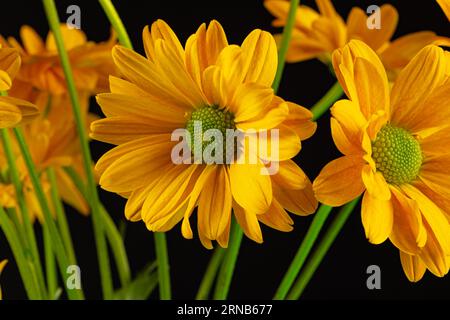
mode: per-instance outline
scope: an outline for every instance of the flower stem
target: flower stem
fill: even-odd
[[[111,247],[111,250],[114,257],[119,276],[120,281],[122,287],[126,287],[131,280],[131,274],[128,259],[123,240],[116,226],[108,213],[102,204],[100,202],[100,209],[102,221],[103,226],[104,226],[107,239]],[[73,181],[77,188],[88,202],[90,201],[85,190],[86,189],[83,182],[75,170],[71,167],[67,167],[65,170]]]
[[[50,167],[47,170],[47,174],[51,187],[51,197],[56,214],[57,220],[57,224],[61,233],[62,239],[69,258],[70,264],[77,264],[71,236],[64,208],[59,195],[54,169]]]
[[[168,257],[166,237],[164,233],[155,232],[154,235],[156,253],[158,268],[159,289],[160,295],[160,300],[170,300],[171,298],[170,270]]]
[[[0,206],[0,225],[10,246],[18,267],[19,272],[25,288],[28,298],[33,300],[45,298],[39,293],[38,284],[32,275],[31,267],[27,260],[24,253],[25,251],[17,235],[18,233],[13,224],[8,217],[2,206]]]
[[[104,235],[99,207],[99,199],[97,191],[96,184],[92,170],[92,159],[89,147],[84,121],[82,114],[68,54],[65,48],[62,36],[57,12],[54,0],[43,0],[44,7],[50,27],[54,35],[59,56],[66,80],[76,124],[78,136],[80,141],[84,167],[88,183],[89,198],[91,199],[91,207],[94,231],[97,253],[98,258],[103,295],[105,299],[110,299],[113,295],[113,287],[106,240]]]
[[[233,217],[232,222],[230,237],[229,246],[226,251],[219,273],[215,290],[214,295],[214,300],[224,300],[227,298],[231,282],[237,259],[239,252],[240,246],[243,236],[243,232],[239,225]]]
[[[224,256],[225,251],[222,247],[217,247],[214,252],[207,267],[206,271],[204,275],[197,294],[195,300],[204,300],[208,299],[214,281],[217,275],[219,268]]]
[[[98,0],[108,18],[111,24],[116,32],[120,42],[123,46],[132,49],[132,44],[129,37],[125,27],[120,17],[111,1],[112,0]]]
[[[274,81],[272,87],[276,93],[277,92],[280,84],[285,65],[286,56],[288,51],[293,29],[295,24],[297,9],[300,3],[300,0],[291,0],[289,11],[287,18],[286,24],[283,31],[281,42],[279,47],[278,60],[278,66]]]
[[[48,226],[50,235],[52,239],[52,244],[54,248],[60,271],[62,278],[66,281],[68,276],[66,270],[69,265],[69,261],[61,237],[51,214],[51,212],[38,175],[30,153],[22,132],[19,128],[13,128],[22,155],[30,176],[33,187],[44,216],[45,222]],[[69,299],[83,299],[83,294],[81,290],[68,290],[67,292]]]
[[[284,300],[296,278],[298,274],[305,262],[324,224],[327,219],[333,208],[325,205],[321,205],[319,209],[315,215],[313,220],[288,270],[284,276],[282,281],[273,299],[276,300]]]
[[[55,299],[57,288],[57,274],[55,262],[55,258],[54,253],[52,247],[52,242],[50,234],[48,230],[48,227],[44,225],[43,227],[44,249],[45,260],[45,264],[47,279],[48,295],[48,299],[52,300]]]
[[[315,121],[319,119],[332,105],[334,103],[341,97],[344,92],[339,82],[336,82],[322,98],[309,110],[313,113],[313,120]]]
[[[29,256],[34,267],[35,272],[40,284],[44,284],[44,277],[34,229],[30,218],[28,210],[26,205],[19,173],[16,164],[16,157],[14,153],[10,136],[7,129],[2,129],[1,132],[3,147],[7,160],[11,180],[15,188],[16,196],[19,206],[13,214],[21,216],[21,220],[17,226],[19,233],[24,237],[25,243],[24,242],[25,248],[29,248],[30,252]],[[45,286],[40,288],[40,289],[45,297]]]
[[[298,300],[328,251],[350,215],[358,204],[360,197],[348,203],[342,208],[327,231],[322,240],[306,265],[287,297],[288,300]]]

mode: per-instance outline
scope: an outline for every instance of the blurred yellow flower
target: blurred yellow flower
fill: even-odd
[[[420,280],[427,269],[437,276],[443,276],[449,271],[450,239],[450,185],[448,177],[450,173],[450,153],[448,147],[450,140],[450,109],[448,103],[450,99],[450,56],[437,46],[430,45],[421,50],[399,75],[391,90],[385,69],[378,56],[369,46],[358,40],[353,40],[347,45],[333,54],[333,64],[337,77],[350,100],[339,100],[332,108],[331,128],[334,142],[344,156],[327,164],[314,182],[314,191],[319,201],[332,206],[340,206],[364,193],[361,216],[366,235],[370,242],[376,244],[382,243],[388,238],[400,251],[402,266],[410,282]]]
[[[49,32],[45,42],[40,37],[30,26],[23,26],[20,30],[22,45],[13,38],[2,39],[3,45],[8,45],[18,50],[22,59],[22,67],[17,76],[19,80],[29,83],[34,87],[42,91],[45,91],[53,95],[59,95],[67,92],[63,71],[60,62],[53,33]],[[107,90],[107,78],[109,74],[114,74],[115,72],[111,57],[111,49],[117,43],[113,34],[108,41],[97,44],[93,42],[87,41],[86,36],[81,30],[75,29],[69,29],[65,24],[61,24],[61,30],[73,71],[76,86],[78,90],[85,91],[92,93]]]
[[[184,49],[174,33],[165,22],[158,20],[149,28],[144,28],[143,39],[147,58],[120,46],[113,48],[113,59],[124,79],[110,77],[111,93],[97,95],[97,100],[107,118],[92,122],[92,138],[118,146],[105,154],[96,165],[102,188],[128,198],[125,210],[126,217],[133,221],[143,220],[150,231],[166,232],[182,220],[182,235],[187,238],[193,237],[189,220],[194,208],[198,206],[198,231],[201,242],[206,248],[212,248],[211,240],[215,240],[223,247],[227,247],[232,211],[247,236],[257,242],[263,242],[259,221],[281,231],[291,231],[293,222],[285,210],[301,215],[313,213],[317,205],[309,179],[291,159],[301,150],[300,142],[313,134],[317,126],[311,120],[312,114],[305,108],[283,100],[275,95],[271,87],[277,68],[277,51],[275,41],[269,33],[258,30],[251,32],[241,45],[229,45],[222,26],[213,20],[208,27],[204,24],[188,39]],[[265,164],[270,158],[258,158],[256,164],[207,164],[203,162],[191,164],[176,164],[171,161],[171,152],[178,141],[171,141],[171,132],[184,127],[195,135],[191,125],[196,119],[212,129],[280,129],[279,173],[275,175],[262,175],[267,169]]]
[[[31,103],[24,100],[4,96],[0,96],[0,128],[6,128],[13,127],[21,123],[25,123],[33,119],[38,116],[38,110],[36,106]],[[10,89],[13,83],[13,80],[19,70],[21,62],[19,54],[16,49],[6,48],[0,46],[0,92],[5,92]]]
[[[386,68],[390,80],[394,80],[398,73],[412,58],[416,53],[428,44],[450,45],[450,39],[437,36],[434,32],[424,31],[413,33],[399,38],[391,42],[392,37],[397,27],[399,17],[397,10],[391,5],[387,4],[380,6],[381,28],[369,29],[367,25],[368,17],[365,11],[357,7],[352,8],[346,22],[336,11],[331,0],[316,0],[319,12],[307,6],[301,5],[297,10],[297,17],[287,57],[287,62],[297,62],[317,58],[327,64],[331,62],[331,55],[334,50],[341,48],[351,40],[356,39],[364,42],[377,52]],[[277,27],[284,26],[289,8],[289,0],[265,0],[264,5],[276,18],[272,24]],[[282,35],[276,35],[277,39]]]

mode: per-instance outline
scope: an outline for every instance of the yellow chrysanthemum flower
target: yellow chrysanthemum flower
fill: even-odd
[[[437,276],[443,276],[449,271],[450,239],[450,170],[450,153],[448,147],[450,140],[449,108],[450,94],[450,54],[435,46],[427,46],[419,52],[399,75],[391,91],[386,72],[377,54],[361,41],[353,40],[347,45],[333,54],[333,65],[339,80],[350,100],[339,100],[333,107],[331,125],[333,138],[337,147],[345,156],[333,161],[326,166],[314,182],[314,191],[319,201],[332,206],[340,206],[364,193],[361,216],[367,238],[371,243],[380,244],[388,238],[400,251],[403,268],[410,281],[419,281],[427,269]]]
[[[8,261],[6,260],[2,260],[4,261],[0,261],[0,276],[2,272]],[[2,300],[2,294],[1,285],[0,288],[0,300]]]
[[[59,95],[67,92],[64,74],[60,62],[53,34],[49,32],[45,43],[35,31],[30,26],[23,26],[20,31],[21,38],[23,46],[17,42],[14,38],[8,38],[8,42],[2,39],[3,44],[9,45],[18,50],[22,58],[22,67],[17,76],[19,80],[30,84],[39,90],[51,93],[53,95]],[[93,93],[106,90],[107,86],[107,76],[114,73],[114,67],[111,57],[111,49],[116,43],[114,35],[106,42],[97,44],[86,40],[86,36],[81,30],[75,29],[69,29],[66,24],[61,24],[61,30],[73,71],[76,86],[78,90]]]
[[[76,170],[80,177],[84,177],[84,173],[79,141],[70,106],[70,98],[66,95],[54,96],[41,117],[23,127],[24,136],[37,169],[40,175],[42,185],[50,203],[50,186],[46,172],[47,168],[52,167],[55,173],[58,190],[62,200],[76,209],[81,213],[85,215],[89,213],[89,208],[84,198],[64,168],[72,167]],[[41,223],[44,217],[29,176],[27,168],[18,148],[16,146],[17,160],[17,166],[20,173],[23,186],[23,190],[29,214],[32,219],[38,218]],[[3,207],[9,208],[18,207],[14,186],[9,179],[0,179],[0,188],[1,192],[0,203]],[[80,97],[83,112],[88,126],[96,117],[88,113],[89,96],[83,93]],[[7,162],[2,152],[0,152],[0,170],[7,172],[8,168]]]
[[[316,128],[310,111],[293,103],[287,102],[275,95],[271,87],[277,68],[277,51],[275,41],[269,33],[258,30],[251,32],[241,46],[228,44],[227,38],[220,24],[213,20],[208,27],[204,24],[188,40],[184,48],[174,33],[165,22],[159,20],[144,30],[143,37],[147,59],[131,50],[118,46],[113,49],[113,59],[124,79],[110,77],[111,93],[97,95],[97,100],[107,118],[96,121],[91,126],[92,138],[119,146],[106,153],[96,165],[102,188],[128,198],[125,210],[126,217],[132,221],[143,220],[150,231],[166,232],[182,220],[182,235],[187,238],[193,237],[189,219],[194,208],[198,205],[198,234],[205,247],[212,248],[211,240],[216,240],[223,247],[227,246],[232,211],[247,236],[258,242],[263,242],[259,222],[282,231],[292,231],[292,221],[285,209],[301,216],[315,211],[317,203],[313,195],[310,181],[299,167],[291,160],[300,150],[300,141],[312,136]],[[210,129],[279,129],[279,172],[274,175],[264,175],[270,156],[265,159],[258,158],[256,164],[206,164],[202,162],[191,164],[173,164],[170,154],[178,141],[171,141],[171,133],[176,129],[185,128],[194,134],[192,124],[196,120]]]
[[[450,1],[448,0],[437,0],[438,4],[439,4],[449,20],[450,22]]]
[[[38,116],[38,110],[36,106],[29,102],[23,100],[10,97],[0,96],[0,128],[6,128],[13,127],[19,124],[28,122]],[[0,91],[6,91],[10,89],[13,83],[13,80],[20,68],[21,61],[17,50],[6,48],[0,46]]]
[[[355,39],[363,41],[379,54],[387,70],[389,78],[393,80],[401,69],[412,59],[416,53],[428,44],[450,45],[450,39],[437,36],[434,32],[426,31],[413,33],[399,38],[390,42],[398,23],[398,12],[392,5],[386,4],[380,7],[381,24],[378,28],[368,29],[368,17],[365,11],[357,7],[352,8],[346,22],[336,11],[331,0],[316,0],[319,12],[307,6],[300,5],[297,11],[297,17],[287,57],[287,62],[298,62],[316,58],[328,64],[331,59],[331,55],[335,49],[341,48],[351,40]],[[277,17],[272,24],[277,27],[284,26],[289,8],[289,0],[265,0],[264,4],[271,14]]]

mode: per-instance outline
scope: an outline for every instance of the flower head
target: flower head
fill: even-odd
[[[418,281],[427,269],[437,276],[444,276],[449,270],[450,240],[450,186],[448,180],[450,164],[450,154],[447,145],[450,140],[450,126],[448,122],[450,111],[448,104],[450,97],[450,63],[449,54],[436,46],[427,46],[419,52],[399,75],[391,91],[386,72],[378,56],[369,46],[358,40],[353,40],[347,45],[333,54],[333,65],[337,76],[349,99],[338,101],[332,108],[331,128],[334,142],[344,156],[328,164],[314,182],[314,191],[319,201],[332,206],[340,206],[364,193],[362,204],[361,218],[368,240],[376,245],[388,239],[400,250],[401,260],[405,273],[411,281]]]
[[[37,107],[31,103],[24,100],[4,96],[0,96],[0,128],[7,128],[16,126],[22,123],[25,123],[37,117],[39,113]],[[16,50],[10,48],[0,47],[0,92],[5,92],[10,89],[13,83],[13,80],[18,72],[21,64],[20,56]]]
[[[12,47],[18,50],[23,61],[21,69],[17,76],[18,80],[22,81],[41,91],[47,92],[53,95],[59,95],[67,92],[64,74],[60,62],[54,37],[51,31],[44,42],[41,38],[30,26],[23,26],[20,31],[22,45],[13,38],[9,38],[8,41],[2,39],[3,43]],[[116,43],[113,34],[107,42],[97,44],[86,40],[86,36],[81,30],[75,29],[69,29],[66,24],[61,24],[61,31],[66,49],[67,50],[73,71],[76,86],[79,91],[86,91],[92,94],[107,88],[107,76],[115,72],[111,57],[111,49]]]
[[[329,63],[334,50],[344,47],[350,40],[355,39],[363,41],[379,54],[391,80],[395,79],[398,73],[420,49],[429,44],[450,45],[450,39],[437,36],[434,32],[425,31],[413,33],[399,38],[391,42],[392,37],[397,27],[399,16],[397,11],[392,5],[386,4],[381,6],[379,11],[368,17],[365,11],[357,7],[352,8],[346,22],[336,11],[331,0],[316,0],[319,12],[307,6],[300,5],[297,11],[297,18],[287,57],[287,62],[297,62],[317,58],[325,63]],[[265,0],[264,5],[276,18],[272,24],[277,27],[285,25],[289,6],[289,0]],[[378,17],[382,20],[379,26],[375,25]],[[373,29],[367,26],[373,22]]]
[[[259,222],[282,231],[291,231],[293,222],[284,209],[302,215],[314,212],[317,202],[313,196],[311,183],[301,169],[291,160],[301,149],[300,141],[313,135],[316,127],[310,112],[302,107],[286,101],[275,95],[271,87],[277,67],[277,53],[275,41],[269,33],[258,30],[251,32],[241,45],[230,45],[220,24],[216,21],[201,25],[195,34],[189,37],[184,47],[167,24],[159,19],[149,28],[144,28],[143,37],[147,59],[132,51],[119,46],[113,49],[114,61],[123,78],[110,77],[111,93],[99,94],[97,100],[107,118],[93,122],[91,128],[94,139],[117,145],[97,162],[96,168],[100,175],[100,186],[128,198],[125,210],[126,217],[132,221],[143,220],[149,230],[163,232],[171,229],[182,220],[182,234],[187,238],[193,237],[189,220],[194,208],[198,207],[198,234],[204,246],[210,248],[214,239],[223,247],[227,246],[232,211],[247,236],[258,242],[263,242]],[[174,163],[171,156],[179,142],[171,140],[172,132],[182,128],[189,137],[185,146],[188,151],[180,163]],[[253,128],[258,134],[246,136],[238,146],[224,147],[223,133],[228,130],[243,132]],[[264,155],[248,152],[248,141],[256,141],[260,144],[279,147],[277,158],[272,152]],[[213,145],[217,162],[202,159],[194,159],[195,147],[194,143],[199,138],[198,150],[203,155]],[[211,128],[220,136],[210,144],[201,143]],[[260,132],[275,129],[279,132],[278,142],[271,136],[263,136]],[[245,160],[241,163],[222,162],[228,156]],[[268,175],[270,164],[280,167],[277,174]],[[245,161],[247,156],[254,156],[255,162]]]

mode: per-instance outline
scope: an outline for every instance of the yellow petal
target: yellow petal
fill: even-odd
[[[318,207],[318,203],[313,191],[312,185],[308,178],[306,185],[303,189],[287,189],[280,184],[276,180],[272,180],[274,199],[279,202],[282,207],[293,213],[297,215],[304,216],[314,213]]]
[[[313,114],[307,109],[301,106],[291,102],[286,102],[288,106],[289,110],[289,114],[283,122],[283,125],[287,126],[294,130],[300,139],[301,140],[305,140],[311,137],[315,132],[317,128],[317,123],[312,121]]]
[[[428,97],[432,95],[436,88],[440,87],[443,83],[445,79],[446,60],[444,52],[441,48],[434,46],[427,46],[417,54],[399,75],[392,89],[391,97],[392,111],[392,121],[394,125],[401,125],[402,127],[409,128],[413,127],[417,121],[423,119],[423,112],[426,112],[423,104]]]
[[[44,43],[39,35],[29,26],[26,25],[21,27],[20,32],[20,36],[25,49],[29,54],[33,55],[41,53],[45,51],[45,47]]]
[[[363,134],[363,129],[366,125],[366,120],[360,110],[357,104],[349,100],[340,100],[334,104],[334,105],[331,109],[331,114],[338,122],[341,126],[342,130],[345,135],[345,140],[340,140],[343,138],[338,135],[334,136],[333,137],[337,145],[347,145],[348,148],[348,142],[353,146],[351,150],[361,149],[362,138]]]
[[[393,244],[402,251],[409,254],[417,254],[420,248],[425,245],[427,238],[427,233],[422,223],[422,217],[418,206],[416,202],[405,195],[395,187],[391,187],[392,195],[392,201],[394,212],[394,222],[392,232],[389,237]]]
[[[365,230],[366,237],[372,244],[379,244],[385,241],[391,233],[393,225],[393,209],[391,201],[378,199],[370,195],[367,191],[364,195],[362,202],[361,215],[362,222]]]
[[[362,179],[367,190],[371,196],[380,200],[389,200],[391,197],[391,193],[388,185],[382,174],[379,172],[374,172],[370,166],[366,164],[362,171]]]
[[[256,83],[245,83],[238,87],[234,97],[228,106],[235,116],[235,123],[244,122],[256,118],[260,118],[267,110],[274,97],[273,89]]]
[[[109,76],[110,88],[111,93],[112,93],[131,96],[138,97],[148,97],[149,95],[150,94],[135,84],[123,79],[115,77],[116,76]]]
[[[22,118],[22,114],[16,105],[7,102],[2,100],[0,100],[0,128],[7,128],[12,127],[16,125],[20,122]]]
[[[420,281],[425,273],[426,269],[425,265],[418,256],[416,256],[410,255],[401,251],[400,252],[400,256],[401,262],[404,272],[408,279],[408,280],[412,282],[416,282]]]
[[[351,141],[344,130],[342,126],[335,118],[331,118],[330,121],[333,140],[336,146],[341,153],[345,155],[356,154],[361,153],[361,146],[353,143],[358,141]]]
[[[231,164],[229,173],[230,175],[231,188],[234,200],[244,209],[255,214],[263,214],[268,210],[272,201],[272,186],[270,177],[262,164],[249,164],[245,163],[241,164],[235,163],[236,164]]]
[[[431,228],[427,221],[424,221],[424,225],[428,233],[426,245],[421,249],[419,256],[428,269],[435,275],[439,277],[443,277],[448,273],[449,267],[449,261],[448,259],[449,253],[439,241],[435,232]]]
[[[422,193],[418,189],[411,185],[402,185],[401,188],[408,196],[416,201],[422,214],[424,222],[429,226],[428,239],[427,244],[432,234],[444,253],[448,255],[450,252],[450,225],[444,214],[441,209]]]
[[[449,20],[450,23],[450,1],[448,0],[437,0],[438,4],[439,4]]]
[[[258,216],[258,220],[268,226],[277,230],[284,232],[289,232],[293,230],[293,226],[294,222],[293,221],[288,214],[280,204],[274,199],[268,212],[264,214]]]
[[[0,276],[2,272],[8,261],[9,260],[2,260],[0,263]],[[2,296],[1,287],[0,288],[0,300],[2,300]]]
[[[450,182],[448,178],[450,173],[450,157],[447,150],[447,154],[427,158],[422,166],[420,174],[420,180],[422,181],[435,192],[445,197],[450,199]]]
[[[374,14],[379,14],[382,18],[382,22],[380,28],[369,29],[367,26],[368,17],[362,9],[356,7],[352,8],[347,20],[347,25],[349,37],[351,39],[358,39],[363,41],[376,51],[391,39],[397,27],[398,21],[398,12],[392,5],[386,4],[381,6],[380,12]]]
[[[290,189],[304,189],[307,185],[309,181],[308,177],[306,175],[303,171],[295,162],[291,160],[286,160],[288,161],[283,161],[279,163],[279,169],[276,174],[271,176],[273,182],[274,181],[283,188]]]
[[[448,153],[448,147],[450,144],[450,125],[436,131],[429,135],[428,134],[423,138],[420,137],[420,132],[416,134],[418,134],[420,138],[420,143],[423,154],[427,155],[427,157],[431,157],[439,155],[443,155]]]
[[[151,25],[151,33],[147,25],[143,31],[143,42],[145,51],[148,58],[153,61],[155,60],[155,42],[159,39],[164,40],[169,47],[175,52],[180,59],[184,59],[184,51],[182,45],[173,31],[170,27],[165,21],[159,19]]]
[[[234,202],[233,207],[234,214],[238,223],[241,227],[247,237],[258,243],[262,243],[263,239],[261,229],[257,217],[257,215],[251,212],[245,210]]]
[[[203,89],[205,95],[209,102],[209,105],[226,106],[228,105],[228,100],[232,97],[228,97],[228,93],[225,86],[225,82],[222,76],[222,72],[220,67],[216,66],[210,66],[204,70],[203,75],[201,82]]]
[[[271,106],[267,108],[265,113],[260,113],[259,117],[258,117],[242,122],[236,124],[236,127],[241,130],[258,130],[260,129],[265,130],[274,128],[278,126],[288,117],[289,113],[289,109],[286,102],[281,102],[277,104],[275,103],[279,100],[275,98],[272,102]]]
[[[350,155],[339,158],[331,162],[324,167],[319,175],[315,180],[313,184],[314,191],[317,198],[322,203],[332,206],[339,206],[343,205],[359,196],[365,189],[361,175],[362,170],[364,166],[364,162],[361,156]]]
[[[263,31],[257,29],[251,32],[246,38],[242,44],[242,55],[243,63],[246,73],[245,82],[252,82],[269,87],[271,86],[275,76],[277,68],[278,60],[277,46],[273,37],[270,33]]]
[[[210,176],[204,189],[200,194],[198,206],[198,218],[199,232],[204,233],[205,237],[211,240],[215,240],[223,233],[231,218],[232,198],[230,183],[226,166],[218,165]]]
[[[5,91],[9,90],[12,85],[12,81],[9,75],[5,71],[1,70],[0,71],[0,91]]]
[[[9,82],[16,77],[21,65],[21,60],[20,55],[18,50],[12,48],[4,47],[5,48],[0,48],[0,69],[8,74],[10,79]],[[4,77],[3,75],[2,78]]]
[[[66,50],[70,50],[83,45],[87,42],[87,38],[83,31],[75,28],[71,29],[70,30],[66,24],[61,24],[60,29]],[[57,52],[57,48],[55,39],[53,33],[49,32],[47,36],[45,46],[48,51]]]

